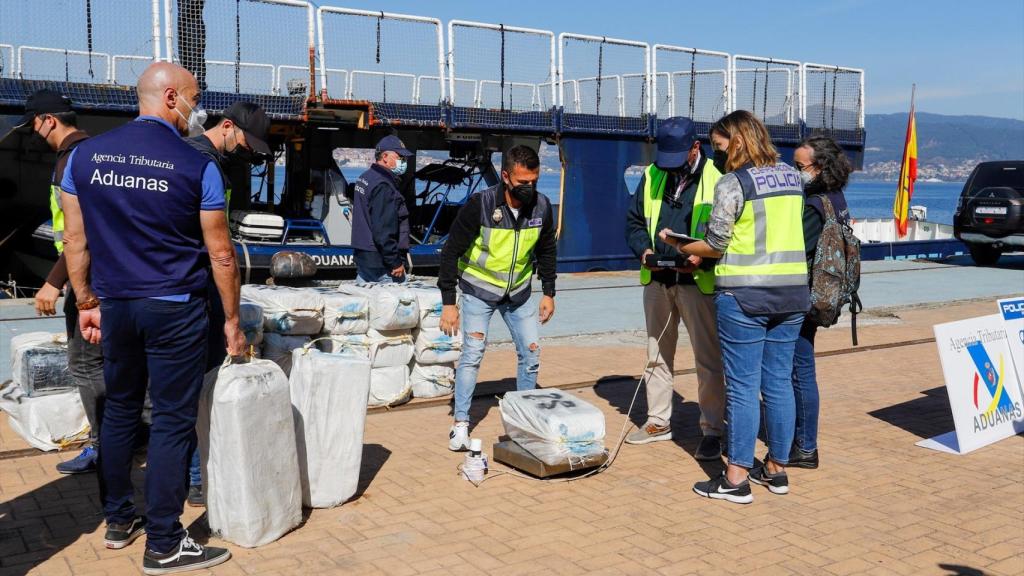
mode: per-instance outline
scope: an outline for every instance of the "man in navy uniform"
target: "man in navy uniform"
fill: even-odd
[[[407,167],[407,158],[413,155],[397,136],[390,135],[381,139],[376,146],[375,163],[356,180],[353,203],[352,242],[358,278],[366,282],[404,282],[406,274],[405,263],[409,248],[409,212],[404,198],[398,188],[398,178],[405,174]]]
[[[105,543],[108,548],[125,548],[144,531],[148,534],[142,569],[149,574],[205,568],[227,561],[230,551],[196,544],[179,522],[187,490],[187,464],[196,444],[195,425],[207,351],[207,285],[211,271],[223,303],[228,354],[241,355],[246,341],[239,325],[239,273],[224,214],[224,185],[216,165],[186,143],[180,135],[198,129],[200,92],[194,77],[180,66],[163,62],[151,65],[140,77],[137,89],[140,115],[136,120],[80,144],[69,159],[61,185],[65,217],[65,251],[70,278],[78,298],[79,320],[83,338],[102,343],[107,397],[99,463],[105,487],[100,494],[107,523]],[[130,474],[133,446],[148,382],[153,409],[146,474],[147,518],[136,515]]]

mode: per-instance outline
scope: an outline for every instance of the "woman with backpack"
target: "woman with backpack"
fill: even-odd
[[[821,136],[805,139],[794,152],[794,163],[804,184],[805,206],[803,213],[803,231],[806,247],[806,256],[813,301],[822,301],[821,307],[832,308],[825,313],[827,320],[820,317],[818,306],[814,306],[803,322],[795,348],[792,378],[796,407],[796,421],[794,442],[788,460],[790,466],[815,470],[819,463],[817,444],[818,418],[820,405],[814,353],[814,340],[818,326],[834,324],[842,300],[841,296],[834,296],[832,304],[827,304],[828,296],[813,292],[821,289],[822,283],[815,287],[816,257],[830,211],[835,221],[844,226],[848,224],[849,212],[843,191],[848,181],[852,168],[843,151],[833,139]],[[836,252],[836,247],[830,246],[836,239],[829,233],[827,241],[832,253]]]
[[[792,443],[795,416],[792,377],[794,345],[809,305],[805,248],[801,219],[805,203],[799,174],[790,166],[779,162],[779,156],[763,123],[748,111],[736,111],[718,120],[710,129],[715,166],[724,174],[716,185],[712,208],[704,240],[671,236],[668,229],[660,231],[661,240],[685,254],[706,258],[719,258],[715,268],[715,299],[718,333],[726,379],[728,435],[728,467],[720,477],[696,483],[693,491],[702,496],[744,504],[754,501],[749,482],[766,486],[774,494],[786,494],[789,490],[785,468]],[[771,457],[756,468],[754,455],[760,417],[760,397],[764,397],[767,438]]]

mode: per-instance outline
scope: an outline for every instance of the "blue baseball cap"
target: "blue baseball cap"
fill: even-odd
[[[388,135],[381,139],[376,146],[376,151],[378,152],[392,151],[403,157],[408,157],[413,155],[413,153],[406,149],[402,141],[396,135]]]
[[[697,141],[696,126],[688,117],[670,117],[661,122],[657,132],[656,144],[657,144],[656,164],[659,168],[671,170],[682,167],[686,161],[692,146]]]

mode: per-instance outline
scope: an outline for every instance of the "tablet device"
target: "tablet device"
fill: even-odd
[[[701,240],[688,235],[671,231],[667,231],[666,235],[672,238],[676,239],[680,241],[680,243],[686,244],[694,242]]]
[[[644,258],[644,264],[649,268],[677,268],[686,266],[688,263],[688,257],[684,255],[675,255],[649,254]]]

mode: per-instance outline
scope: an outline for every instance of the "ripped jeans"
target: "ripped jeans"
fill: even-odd
[[[535,388],[540,365],[540,349],[538,341],[538,309],[535,301],[530,300],[518,306],[513,306],[508,303],[492,304],[467,294],[463,294],[460,302],[461,330],[463,338],[462,351],[456,372],[454,396],[454,420],[469,422],[469,411],[478,375],[478,371],[485,351],[490,320],[496,310],[500,313],[508,328],[515,343],[518,358],[517,373],[517,390],[529,390]]]

